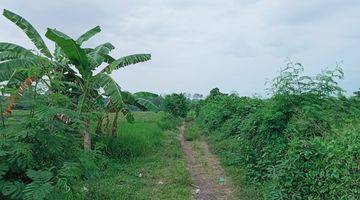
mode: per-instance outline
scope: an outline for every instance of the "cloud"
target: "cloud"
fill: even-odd
[[[345,80],[340,83],[349,92],[359,89],[360,85],[357,49],[360,43],[360,27],[356,25],[360,15],[360,2],[353,0],[348,1],[332,0],[298,1],[274,0],[219,0],[197,1],[184,0],[180,1],[150,0],[117,1],[113,0],[71,1],[20,0],[16,1],[4,0],[1,6],[19,13],[25,17],[44,34],[47,26],[57,28],[74,37],[96,25],[101,25],[103,32],[87,44],[91,46],[108,41],[113,43],[117,49],[112,53],[115,57],[127,54],[149,52],[154,56],[152,61],[127,68],[117,72],[113,75],[125,89],[132,91],[146,90],[160,93],[181,92],[196,92],[206,94],[212,87],[218,87],[226,92],[237,91],[242,95],[250,95],[254,93],[264,94],[264,83],[266,79],[271,79],[285,63],[288,58],[303,63],[309,73],[319,73],[323,67],[334,67],[339,60],[344,62]],[[28,47],[32,45],[21,32],[4,19],[0,19],[0,40],[13,41]]]

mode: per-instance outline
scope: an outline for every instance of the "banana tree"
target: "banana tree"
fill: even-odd
[[[54,90],[58,92],[67,92],[76,97],[77,113],[84,115],[84,121],[85,129],[83,134],[84,140],[84,149],[89,150],[91,146],[91,141],[88,128],[90,122],[86,113],[91,112],[96,105],[95,102],[103,96],[108,96],[111,100],[111,109],[124,114],[127,120],[131,121],[133,118],[126,106],[120,86],[110,76],[111,72],[129,65],[150,60],[151,54],[139,54],[131,55],[116,59],[110,56],[109,52],[114,49],[113,45],[109,43],[102,44],[94,48],[81,48],[82,44],[101,31],[99,25],[88,31],[75,40],[55,29],[48,29],[46,33],[46,37],[55,42],[55,50],[52,55],[40,35],[30,23],[20,16],[8,10],[4,10],[3,15],[22,29],[34,44],[40,52],[33,51],[12,43],[0,42],[0,82],[7,81],[16,82],[18,88],[16,92],[9,97],[9,105],[5,111],[6,116],[10,115],[13,108],[16,102],[22,95],[24,91],[35,82],[41,80],[42,76],[47,76],[46,84],[48,84],[50,90]],[[108,65],[95,75],[95,69],[99,67],[103,62]],[[58,81],[53,81],[60,74],[62,86],[57,85]],[[140,99],[134,99],[137,104],[146,106],[146,104]],[[106,92],[100,93],[101,88]]]
[[[95,27],[87,32],[76,40],[71,38],[65,34],[55,29],[48,29],[45,35],[49,39],[55,42],[57,47],[56,53],[56,57],[62,58],[64,63],[68,64],[79,72],[74,74],[74,70],[66,72],[77,86],[79,90],[78,105],[77,109],[79,113],[83,114],[85,129],[83,134],[84,138],[84,149],[88,151],[91,147],[91,141],[90,134],[88,129],[89,125],[89,118],[86,113],[92,113],[96,101],[104,96],[110,97],[111,103],[111,107],[117,112],[122,112],[128,121],[132,121],[133,118],[126,106],[126,102],[123,97],[124,92],[123,92],[118,84],[110,75],[113,71],[129,65],[150,60],[152,55],[148,54],[139,54],[131,55],[115,59],[110,56],[109,53],[115,47],[109,43],[102,44],[93,49],[89,48],[82,48],[81,44],[93,36],[100,31],[100,27]],[[95,73],[96,69],[103,63],[108,63],[99,73]],[[103,89],[105,93],[100,93],[101,89]]]
[[[9,103],[3,114],[6,116],[10,116],[17,100],[21,97],[26,89],[39,80],[50,71],[61,65],[58,65],[57,61],[52,60],[52,56],[44,41],[34,27],[26,20],[20,16],[4,8],[3,15],[24,31],[24,32],[33,43],[37,47],[38,51],[28,49],[13,43],[0,42],[0,82],[7,81],[6,87],[19,88],[13,92],[9,98]]]

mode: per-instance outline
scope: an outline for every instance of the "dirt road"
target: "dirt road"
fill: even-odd
[[[194,185],[193,194],[195,199],[202,200],[211,200],[234,199],[233,195],[233,190],[231,184],[231,182],[228,177],[226,177],[223,169],[220,165],[218,160],[210,151],[209,147],[207,143],[203,138],[192,141],[186,141],[184,138],[185,126],[185,122],[179,129],[180,134],[179,137],[182,148],[187,158],[187,167],[191,174],[193,181]]]

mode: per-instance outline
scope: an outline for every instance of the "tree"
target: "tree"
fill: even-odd
[[[224,95],[224,94],[220,92],[219,88],[214,88],[210,91],[210,95],[206,98],[211,99],[215,97],[220,95]]]
[[[84,125],[85,129],[83,134],[84,138],[84,149],[89,150],[91,147],[91,142],[89,130],[89,116],[85,113],[91,113],[93,107],[95,107],[94,102],[95,102],[104,95],[110,97],[110,103],[108,104],[116,113],[116,119],[118,115],[118,112],[122,112],[128,121],[133,121],[133,117],[127,108],[123,97],[123,93],[120,87],[114,79],[110,75],[113,71],[124,67],[133,64],[146,61],[151,59],[151,54],[139,54],[131,55],[115,59],[108,55],[110,51],[114,49],[113,45],[109,43],[102,44],[93,49],[84,49],[79,46],[100,31],[100,27],[95,27],[79,37],[76,41],[65,34],[55,29],[48,29],[45,35],[49,39],[55,42],[58,48],[58,55],[59,57],[63,56],[67,62],[78,70],[79,74],[75,74],[71,71],[67,71],[71,74],[73,82],[80,90],[77,107],[78,112],[84,115]],[[95,69],[99,67],[104,62],[109,64],[99,72],[95,74]],[[100,93],[101,89],[105,90],[103,94]]]
[[[189,101],[182,92],[180,95],[175,93],[170,95],[165,96],[165,104],[166,110],[167,110],[173,115],[177,117],[186,117],[186,115],[189,109]]]
[[[45,36],[55,43],[55,52],[51,54],[40,35],[30,23],[20,16],[8,10],[4,10],[3,15],[24,31],[41,53],[34,54],[32,51],[18,45],[4,42],[0,43],[0,62],[0,82],[4,81],[8,81],[8,85],[15,85],[18,89],[9,97],[9,105],[5,111],[6,116],[10,115],[13,108],[17,100],[22,96],[23,92],[35,82],[43,81],[48,86],[50,91],[65,94],[71,96],[74,100],[74,105],[79,115],[82,116],[84,124],[84,149],[89,150],[91,147],[91,142],[89,130],[89,114],[96,109],[101,110],[112,110],[116,112],[122,112],[128,121],[132,121],[134,119],[125,104],[129,103],[146,107],[149,103],[139,98],[131,97],[131,94],[126,94],[126,98],[123,98],[124,93],[116,82],[110,75],[113,71],[129,65],[150,60],[151,54],[135,54],[115,59],[108,54],[115,47],[109,43],[105,43],[93,48],[81,48],[82,44],[101,31],[100,27],[97,26],[83,34],[76,41],[58,30],[48,28]],[[99,72],[95,74],[95,71],[103,62],[108,64]],[[106,104],[103,100],[103,96],[107,96],[110,101]]]

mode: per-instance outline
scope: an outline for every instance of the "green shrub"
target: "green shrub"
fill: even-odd
[[[302,75],[303,69],[300,64],[290,64],[274,80],[272,86],[273,95],[266,99],[250,98],[224,94],[217,90],[213,90],[211,95],[203,101],[197,119],[200,125],[207,130],[218,154],[226,165],[244,168],[248,179],[257,183],[262,182],[271,183],[267,195],[270,199],[359,199],[359,189],[356,185],[359,180],[359,137],[355,134],[359,129],[353,129],[349,133],[339,132],[350,125],[358,123],[360,102],[356,96],[348,98],[342,95],[343,90],[337,85],[337,79],[343,78],[342,69],[327,70],[317,76],[311,77]]]
[[[173,93],[173,94],[165,96],[165,104],[166,110],[174,116],[177,117],[186,117],[186,115],[189,109],[190,103],[190,102],[185,96],[183,93],[179,94]]]
[[[201,131],[202,131],[197,124],[192,122],[193,123],[188,123],[185,130],[184,136],[185,140],[190,141],[192,141],[198,139],[201,135]]]
[[[157,120],[156,118],[157,124],[162,130],[166,130],[177,129],[177,128],[180,124],[181,120],[178,118],[170,114],[171,113],[160,111],[157,115]]]
[[[310,140],[304,140],[298,139],[292,140],[285,158],[281,162],[275,169],[273,176],[273,180],[274,184],[271,188],[269,198],[274,199],[360,199],[359,183],[360,179],[359,167],[360,151],[360,146],[359,125],[356,129],[350,130],[344,130],[335,135],[330,136],[325,138],[321,137],[316,137]]]

